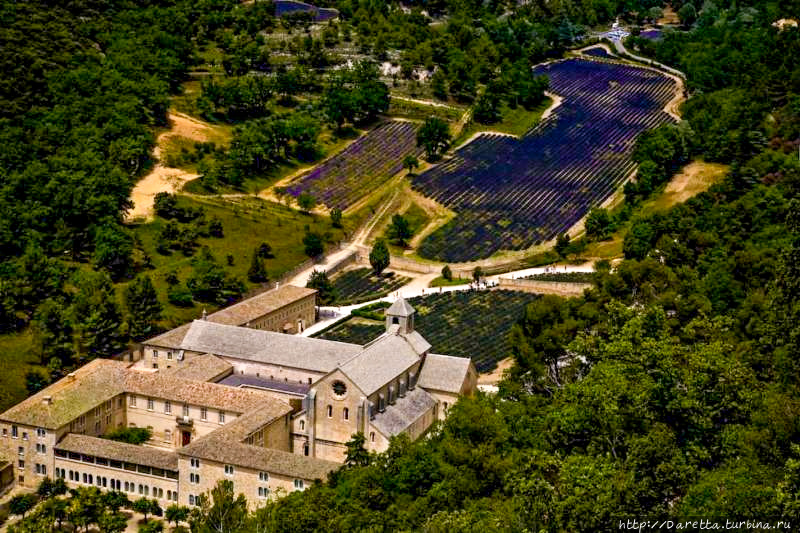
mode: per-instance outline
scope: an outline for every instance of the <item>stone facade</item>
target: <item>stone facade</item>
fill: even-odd
[[[422,437],[437,419],[443,419],[458,397],[474,393],[477,372],[469,359],[431,354],[429,345],[414,328],[414,309],[400,299],[387,312],[387,332],[364,346],[285,335],[253,328],[265,323],[249,322],[248,326],[221,324],[207,320],[195,321],[145,343],[146,359],[135,364],[98,359],[0,415],[0,456],[7,464],[1,475],[12,475],[16,484],[34,488],[46,476],[63,478],[70,486],[93,485],[106,490],[120,490],[132,497],[156,498],[164,507],[172,503],[193,505],[221,479],[233,480],[235,492],[244,493],[253,507],[263,500],[304,488],[338,467],[345,459],[347,442],[357,433],[364,434],[368,451],[383,452],[392,437],[403,434],[413,440]],[[151,432],[151,440],[140,447],[99,438],[111,430],[125,427],[148,428]],[[308,303],[302,299],[285,310],[292,315]],[[253,308],[241,308],[226,319],[251,313]]]

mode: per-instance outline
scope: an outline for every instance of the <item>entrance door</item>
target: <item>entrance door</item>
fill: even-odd
[[[187,431],[182,431],[182,446],[186,446],[190,443],[191,439],[191,432]]]

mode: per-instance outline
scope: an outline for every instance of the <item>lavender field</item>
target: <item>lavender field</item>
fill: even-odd
[[[500,250],[520,250],[553,238],[578,222],[590,209],[606,200],[635,168],[631,155],[635,139],[640,133],[672,120],[662,109],[674,95],[675,81],[652,70],[585,59],[569,59],[535,67],[533,74],[549,76],[551,91],[563,97],[562,105],[549,117],[519,139],[485,133],[455,152],[455,156],[413,179],[414,188],[456,212],[458,216],[424,240],[418,252],[424,257],[450,262],[469,261],[488,257]]]
[[[390,121],[382,124],[361,137],[340,153],[322,163],[290,186],[287,192],[296,197],[306,191],[328,207],[345,209],[386,181],[402,169],[403,158],[410,154],[419,155],[420,151],[416,145],[416,134],[419,124],[401,121]]]
[[[320,22],[332,19],[338,16],[338,10],[330,8],[321,8],[307,3],[294,0],[274,0],[276,17],[279,17],[299,11],[308,11],[314,13],[315,17],[315,21]]]

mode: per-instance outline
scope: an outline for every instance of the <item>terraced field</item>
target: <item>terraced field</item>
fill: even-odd
[[[661,109],[673,98],[676,85],[671,78],[649,69],[576,58],[537,66],[532,73],[550,77],[550,90],[563,98],[563,102],[550,116],[519,139],[491,134],[480,135],[451,158],[413,179],[414,188],[456,212],[458,216],[424,240],[418,251],[423,257],[449,262],[461,262],[485,258],[501,250],[521,250],[551,239],[569,229],[593,207],[605,201],[636,167],[631,155],[636,135],[673,119]]]
[[[526,305],[539,296],[533,294],[502,290],[498,291],[459,291],[433,294],[410,299],[409,303],[417,310],[416,328],[432,345],[432,352],[456,356],[471,357],[479,371],[486,372],[494,368],[498,361],[510,355],[509,330],[521,315]],[[366,343],[378,336],[385,330],[384,323],[355,318],[319,335],[323,338],[347,342]]]

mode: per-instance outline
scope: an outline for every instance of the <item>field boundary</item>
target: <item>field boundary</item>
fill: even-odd
[[[502,277],[498,279],[498,289],[511,290],[541,294],[551,294],[561,296],[581,296],[586,289],[590,289],[593,285],[590,283],[566,282],[558,281],[547,281],[531,279],[517,279]]]

